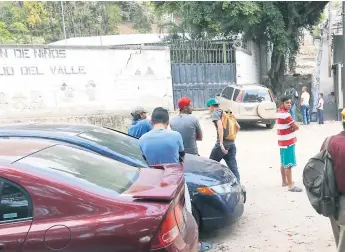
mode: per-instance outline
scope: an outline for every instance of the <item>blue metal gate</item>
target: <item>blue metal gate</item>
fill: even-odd
[[[177,108],[177,100],[184,96],[191,98],[193,103],[193,107],[197,109],[201,109],[205,108],[205,103],[209,98],[213,98],[222,91],[222,89],[228,85],[236,82],[236,70],[235,63],[173,63],[171,71],[172,76],[173,90],[175,108]]]
[[[236,76],[235,51],[230,41],[200,40],[189,40],[178,39],[169,41],[166,45],[170,48],[173,91],[175,108],[177,108],[177,101],[180,97],[185,96],[192,98],[194,108],[199,109],[205,108],[205,102],[210,98],[214,97],[218,93],[226,86],[236,82]]]

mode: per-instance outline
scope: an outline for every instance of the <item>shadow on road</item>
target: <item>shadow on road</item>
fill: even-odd
[[[199,239],[203,241],[206,240],[211,242],[211,241],[219,243],[227,239],[234,232],[236,232],[237,227],[235,226],[240,225],[241,225],[241,219],[245,218],[246,217],[242,216],[236,220],[229,222],[223,227],[217,229],[201,231],[199,234]]]
[[[241,131],[268,131],[271,130],[267,128],[266,125],[260,124],[250,124],[242,123],[240,125],[241,127]]]

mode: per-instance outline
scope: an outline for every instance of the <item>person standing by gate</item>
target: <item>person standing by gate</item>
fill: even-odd
[[[324,104],[323,93],[320,93],[319,96],[318,105],[317,109],[318,115],[319,124],[324,124]]]
[[[192,115],[192,102],[190,98],[186,97],[183,97],[178,100],[178,106],[180,111],[179,115],[171,119],[170,125],[171,129],[180,133],[182,137],[185,151],[187,153],[195,155],[198,155],[197,141],[202,141],[203,136],[201,128],[199,121],[196,116]]]
[[[303,124],[305,125],[309,125],[310,123],[310,112],[309,105],[310,95],[307,90],[307,88],[305,85],[302,89],[301,101],[300,102],[302,110],[303,116]]]

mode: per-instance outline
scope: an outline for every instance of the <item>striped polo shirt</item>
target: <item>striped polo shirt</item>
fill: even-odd
[[[277,126],[278,140],[278,144],[280,148],[286,148],[291,145],[295,144],[297,140],[296,137],[296,133],[293,131],[291,131],[291,124],[295,122],[294,121],[292,117],[286,109],[282,108],[280,108],[277,113]]]

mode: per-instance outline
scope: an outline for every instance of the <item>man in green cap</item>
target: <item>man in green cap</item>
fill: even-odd
[[[234,140],[230,140],[224,139],[224,129],[222,121],[222,117],[224,112],[219,108],[219,104],[216,99],[212,98],[207,101],[206,105],[211,113],[211,117],[214,124],[217,130],[217,141],[211,153],[210,159],[220,162],[223,158],[229,168],[237,178],[238,182],[240,182],[240,176],[237,165],[236,156],[236,146]],[[240,129],[239,125],[236,121],[235,129],[237,134]]]

